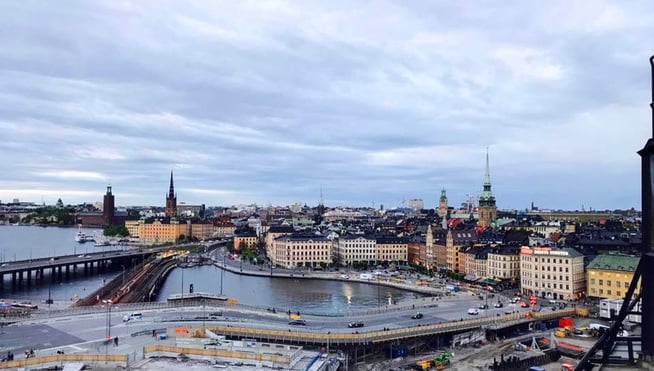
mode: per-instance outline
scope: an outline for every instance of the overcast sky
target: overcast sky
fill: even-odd
[[[0,200],[77,203],[101,201],[106,185],[111,182],[118,205],[164,205],[170,171],[174,170],[178,203],[286,205],[296,201],[316,206],[322,187],[325,205],[400,206],[403,200],[422,197],[427,207],[436,207],[441,188],[445,186],[451,206],[481,192],[488,145],[493,188],[499,209],[527,208],[532,201],[542,208],[593,209],[640,207],[640,160],[636,153],[651,135],[649,56],[654,53],[654,1],[642,1],[292,1],[21,1],[0,2],[0,154]]]

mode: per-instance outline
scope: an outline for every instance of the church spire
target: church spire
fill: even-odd
[[[490,192],[491,183],[490,180],[489,159],[489,154],[488,147],[486,147],[486,164],[484,182],[484,187],[485,189],[487,185]]]
[[[168,198],[174,198],[175,196],[174,189],[173,176],[173,172],[171,169],[170,180],[169,191]]]

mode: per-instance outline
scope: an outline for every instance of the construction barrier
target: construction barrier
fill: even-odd
[[[218,349],[206,349],[183,347],[173,346],[161,344],[157,344],[144,347],[144,356],[149,357],[158,355],[162,353],[166,353],[175,356],[182,354],[187,356],[208,357],[218,357],[253,361],[264,362],[270,362],[281,365],[289,365],[291,361],[290,355],[285,355],[275,352],[270,352]]]
[[[30,366],[53,364],[59,364],[67,362],[94,363],[108,363],[106,362],[118,363],[126,367],[128,359],[128,355],[116,354],[64,354],[62,355],[55,355],[34,357],[30,358],[3,362],[0,362],[0,369],[11,369],[24,368]]]

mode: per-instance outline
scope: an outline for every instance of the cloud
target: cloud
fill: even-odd
[[[204,204],[316,202],[322,187],[326,202],[394,206],[403,199],[424,198],[428,206],[436,206],[443,185],[454,205],[481,191],[485,148],[490,147],[493,187],[500,208],[524,208],[532,201],[543,207],[577,208],[581,199],[597,208],[631,207],[640,204],[637,150],[650,134],[648,45],[654,35],[653,4],[646,1],[590,4],[555,1],[544,7],[522,2],[489,1],[483,7],[461,2],[397,1],[352,4],[339,2],[216,2],[207,3],[99,1],[64,7],[23,2],[0,4],[0,122],[3,180],[0,184],[0,199],[56,197],[58,191],[73,203],[99,199],[110,181],[119,204],[163,204],[170,170],[174,170],[179,201]]]

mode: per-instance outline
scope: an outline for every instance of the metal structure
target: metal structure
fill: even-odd
[[[654,55],[649,58],[651,73],[651,82],[652,94],[650,106],[652,110],[652,136],[638,153],[641,157],[641,186],[642,220],[641,226],[642,236],[641,258],[635,271],[621,308],[610,329],[602,335],[596,343],[586,354],[575,368],[575,371],[592,370],[595,364],[622,364],[633,365],[636,361],[634,343],[641,343],[641,358],[650,361],[654,359],[654,288],[644,283],[654,280],[654,247],[653,243],[654,231]],[[623,322],[628,314],[642,314],[642,336],[618,337]],[[628,352],[628,359],[614,359],[610,355],[620,341],[627,344]],[[631,312],[639,300],[642,300],[641,312]],[[643,281],[640,294],[634,295],[639,280]],[[596,357],[596,352],[601,349],[602,357]]]

